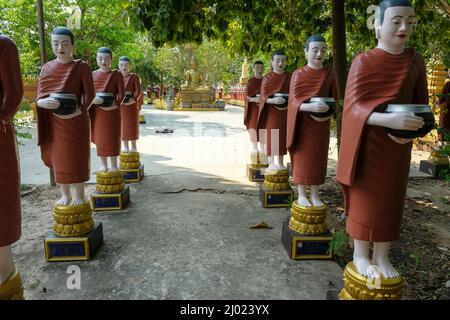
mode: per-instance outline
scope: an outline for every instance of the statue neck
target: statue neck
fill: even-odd
[[[74,60],[73,56],[69,57],[57,57],[56,59],[59,63],[63,64],[67,64],[73,62]]]
[[[320,70],[318,69],[323,69],[323,64],[319,64],[310,62],[308,62],[307,66],[311,68],[311,69]]]
[[[403,53],[404,51],[404,45],[399,46],[395,46],[389,45],[384,42],[380,40],[379,39],[377,47],[391,54],[397,55]]]

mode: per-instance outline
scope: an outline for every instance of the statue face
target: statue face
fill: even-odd
[[[311,65],[318,68],[322,68],[323,66],[324,61],[326,60],[328,48],[327,44],[324,42],[310,42],[308,50],[305,50],[305,54],[308,62],[308,65]]]
[[[110,54],[108,53],[97,53],[97,58],[96,58],[98,66],[99,66],[102,71],[110,71],[112,67],[112,58]]]
[[[52,35],[52,48],[53,52],[57,57],[58,59],[63,60],[68,60],[73,59],[73,55],[75,50],[75,46],[71,43],[71,39],[69,36],[65,35]]]
[[[253,66],[253,70],[255,77],[260,78],[262,78],[264,70],[264,65],[260,64],[256,64]]]
[[[272,58],[271,63],[271,65],[274,72],[277,73],[283,73],[285,69],[287,61],[287,59],[285,55],[276,55]]]
[[[119,67],[120,71],[125,72],[130,72],[130,63],[127,61],[120,61],[119,63]]]
[[[380,26],[380,22],[377,18],[375,27],[376,27],[378,34],[379,41],[383,42],[388,48],[397,48],[405,45],[409,39],[413,32],[415,21],[414,13],[414,9],[410,7],[402,7],[398,6],[396,7],[391,7],[386,10],[384,18],[383,25]]]

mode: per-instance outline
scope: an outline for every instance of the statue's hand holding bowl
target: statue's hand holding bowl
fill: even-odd
[[[314,102],[306,104],[308,105],[307,108],[309,112],[320,113],[325,113],[329,110],[329,106],[327,104],[319,102]]]
[[[104,103],[104,99],[100,98],[101,97],[96,96],[93,101],[93,104],[98,105],[102,105]]]
[[[275,97],[273,98],[272,98],[271,102],[273,103],[271,104],[282,105],[286,103],[286,99],[282,97]]]
[[[401,130],[416,131],[423,127],[425,123],[423,119],[417,116],[411,112],[398,112],[396,113],[389,113],[390,117],[387,120],[385,127],[397,130]]]
[[[60,102],[58,100],[51,98],[46,98],[41,106],[42,107],[46,109],[53,110],[57,109],[60,105]]]

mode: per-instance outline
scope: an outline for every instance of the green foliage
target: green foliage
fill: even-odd
[[[204,38],[217,39],[233,54],[255,57],[261,52],[268,53],[279,48],[285,48],[289,61],[289,71],[306,63],[303,51],[305,40],[310,34],[321,33],[331,44],[332,40],[331,19],[332,14],[331,1],[306,0],[302,1],[286,0],[196,0],[164,1],[133,0],[129,8],[136,17],[133,21],[141,28],[147,29],[156,48],[166,44],[201,42]],[[443,58],[448,65],[450,61],[448,50],[450,46],[450,22],[448,10],[444,1],[438,0],[429,1],[421,0],[414,0],[418,26],[409,45],[416,48],[429,60],[432,56]],[[367,1],[352,0],[345,2],[346,6],[345,18],[346,22],[347,51],[348,61],[360,52],[373,48],[376,44],[373,30],[367,28],[367,22],[373,13],[366,11],[371,4],[379,4],[378,0]]]
[[[335,231],[333,235],[333,239],[331,243],[331,247],[333,251],[333,254],[338,257],[342,257],[344,255],[344,251],[347,247],[349,239],[348,238],[346,231],[342,229],[340,229]]]
[[[30,132],[30,127],[31,117],[26,118],[22,117],[20,111],[13,119],[13,123],[16,130],[17,141],[19,145],[23,145],[24,143],[23,139],[24,140],[30,140],[32,139],[32,135]]]

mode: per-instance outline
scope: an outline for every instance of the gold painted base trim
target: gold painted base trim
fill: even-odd
[[[292,217],[291,218],[289,224],[289,228],[294,231],[301,234],[310,235],[319,235],[324,233],[327,231],[327,227],[325,223],[313,224],[304,223],[297,221]]]
[[[206,107],[202,108],[174,108],[174,111],[201,111],[205,112],[210,111],[224,111],[224,109],[219,108],[215,108]]]
[[[11,274],[6,281],[6,282],[1,285],[0,286],[0,300],[24,300],[23,291],[23,286],[22,281],[20,275],[17,271],[17,270]]]
[[[55,234],[61,237],[72,237],[81,236],[90,232],[94,229],[94,222],[92,216],[92,210],[90,202],[86,202],[81,205],[75,206],[63,206],[55,205],[53,214],[54,218],[54,227],[53,227]]]
[[[265,180],[264,182],[264,186],[269,190],[274,191],[283,191],[291,189],[290,186],[289,182],[275,183]]]
[[[398,300],[402,299],[403,279],[401,276],[397,278],[388,279],[382,276],[376,279],[369,279],[359,274],[353,262],[350,262],[346,267],[344,273],[344,288],[339,295],[341,300]]]
[[[265,181],[271,183],[287,183],[289,180],[289,174],[287,170],[282,170],[276,171],[268,169],[266,169],[265,172]]]

